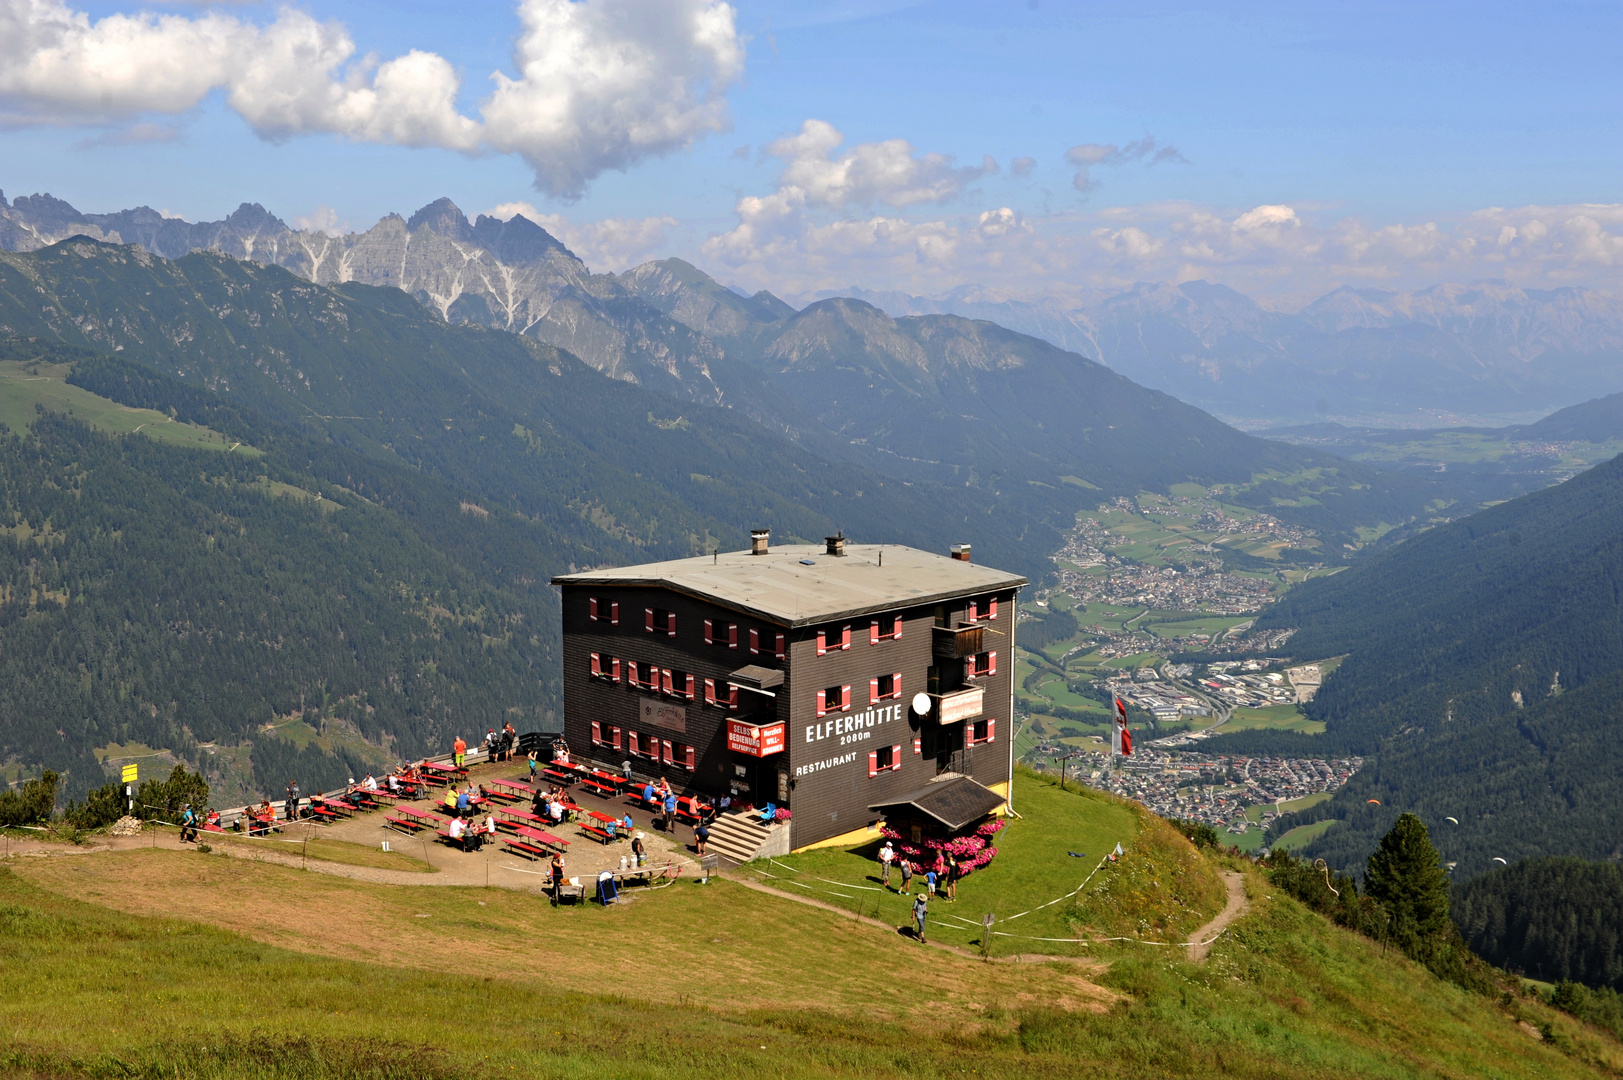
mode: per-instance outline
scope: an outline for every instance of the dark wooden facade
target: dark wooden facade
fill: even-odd
[[[576,760],[592,760],[618,771],[627,760],[638,778],[666,776],[675,788],[787,806],[792,812],[792,846],[799,848],[875,827],[878,816],[867,808],[916,790],[944,772],[958,772],[1005,794],[1010,780],[1016,589],[970,592],[948,600],[809,625],[773,621],[687,592],[647,584],[574,584],[564,579],[562,589],[565,734]],[[728,749],[728,719],[759,725],[784,723],[785,749],[761,758]],[[977,687],[983,695],[978,717],[950,724],[937,723],[940,695]],[[782,671],[782,683],[768,693],[728,684],[728,676],[749,665]],[[938,639],[973,621],[984,647],[968,657],[949,656]],[[913,711],[914,696],[921,692],[934,695],[926,716]],[[737,706],[706,702],[706,679],[723,703],[736,695]],[[658,686],[647,686],[647,670],[657,669]],[[901,633],[889,633],[898,616]],[[707,619],[713,643],[705,643]]]

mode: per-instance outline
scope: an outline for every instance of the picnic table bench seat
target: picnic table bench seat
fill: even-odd
[[[410,834],[414,834],[423,829],[428,827],[428,822],[411,818],[393,815],[389,815],[385,818],[387,826],[393,826],[403,830]]]
[[[578,822],[577,826],[582,833],[599,840],[602,844],[607,845],[615,839],[614,835],[609,833],[606,829]]]
[[[528,859],[537,860],[550,858],[551,852],[526,841],[509,837],[500,837],[501,841],[507,848]]]

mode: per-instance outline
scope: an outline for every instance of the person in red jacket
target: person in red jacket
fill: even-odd
[[[467,746],[465,740],[459,735],[453,743],[454,758],[454,762],[457,767],[461,767],[465,765],[466,750]]]

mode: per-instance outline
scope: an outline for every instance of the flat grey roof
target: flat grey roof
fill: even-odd
[[[742,551],[623,567],[580,572],[554,577],[553,584],[663,587],[794,628],[1024,586],[1025,577],[905,546],[846,544],[844,556],[830,556],[822,545],[780,545],[761,556]]]

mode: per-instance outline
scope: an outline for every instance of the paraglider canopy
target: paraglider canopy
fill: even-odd
[[[1366,803],[1378,806],[1382,804],[1378,800],[1374,799],[1368,799]]]
[[[1448,821],[1457,825],[1459,824],[1459,821],[1455,818],[1451,816],[1444,819]]]
[[[1501,857],[1493,857],[1492,861],[1498,862],[1508,866],[1508,861]]]

